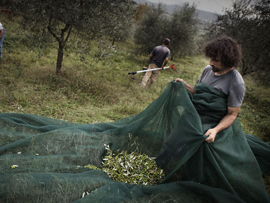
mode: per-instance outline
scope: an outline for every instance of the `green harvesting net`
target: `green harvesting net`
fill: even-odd
[[[76,124],[37,115],[5,113],[0,114],[0,202],[7,202],[270,202],[269,196],[266,191],[262,177],[262,173],[270,174],[270,144],[263,142],[255,136],[244,134],[240,122],[236,119],[233,125],[218,134],[214,143],[209,144],[205,142],[204,132],[217,124],[226,113],[226,97],[221,93],[203,84],[196,85],[196,94],[192,96],[186,90],[185,86],[180,82],[171,82],[160,96],[141,113],[115,122],[92,124]],[[108,160],[108,153],[103,144],[109,147],[112,152],[128,156],[133,160],[135,152],[145,157],[157,157],[156,161],[164,170],[165,177],[161,176],[159,183],[154,185],[128,183],[114,180],[102,170],[103,162]],[[126,164],[130,167],[125,169],[125,176],[132,176],[132,165]],[[139,183],[140,179],[130,178],[134,181]],[[121,170],[114,167],[110,170]],[[120,166],[122,161],[118,158]],[[143,161],[141,167],[146,165]]]

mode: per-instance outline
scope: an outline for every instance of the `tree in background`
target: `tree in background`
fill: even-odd
[[[161,44],[163,40],[167,37],[168,33],[167,32],[169,24],[169,20],[167,16],[165,15],[166,13],[165,6],[161,3],[160,2],[156,8],[153,4],[150,9],[144,9],[144,12],[139,25],[136,30],[134,36],[135,43],[139,46],[138,51],[140,54],[144,54],[148,53],[148,54],[152,51],[154,47]]]
[[[140,3],[136,8],[134,14],[134,18],[137,24],[139,24],[143,15],[143,13],[147,13],[148,12],[151,10],[151,7],[146,4],[148,3],[142,4]]]
[[[196,27],[199,21],[198,19],[198,15],[196,11],[196,7],[194,4],[190,6],[189,3],[185,3],[182,7],[176,6],[169,23],[167,34],[168,34],[168,37],[171,41],[172,42],[170,46],[171,54],[171,58],[176,57],[182,57],[188,55],[192,55],[196,49],[193,47],[196,47],[195,37],[197,36],[197,31],[198,31],[197,27]]]
[[[270,63],[269,59],[270,55],[270,40],[269,36],[270,28],[270,0],[241,0],[233,3],[232,9],[226,9],[224,15],[220,15],[217,19],[212,25],[209,31],[211,36],[219,36],[225,34],[234,38],[238,41],[242,48],[243,57],[241,67],[241,71],[242,75],[245,75],[253,73],[253,75],[258,77],[262,80],[265,79],[269,80],[270,76]]]
[[[113,46],[115,42],[120,41],[126,41],[131,35],[131,31],[132,25],[134,22],[134,16],[133,18],[134,11],[135,9],[133,4],[127,4],[129,5],[121,6],[119,8],[119,15],[111,15],[110,18],[115,18],[113,19],[109,19],[111,20],[111,24],[107,27],[106,28],[106,37],[110,39],[111,39],[112,43]]]
[[[154,47],[162,43],[163,38],[168,38],[171,40],[170,47],[171,53],[171,57],[180,57],[195,53],[194,52],[195,42],[195,38],[197,34],[197,27],[198,19],[196,11],[196,8],[194,4],[190,6],[187,2],[181,7],[176,7],[172,15],[167,13],[164,5],[160,3],[157,7],[152,6],[150,10],[149,9],[145,9],[142,17],[134,36],[136,45],[139,45],[139,54],[145,54],[150,53]]]
[[[130,20],[134,10],[133,6],[135,2],[131,0],[66,0],[14,0],[12,1],[7,1],[5,6],[12,11],[22,16],[23,20],[21,25],[25,28],[30,28],[36,36],[33,40],[37,39],[46,44],[51,36],[58,42],[58,52],[56,69],[56,73],[60,73],[63,61],[64,51],[70,38],[72,33],[77,36],[89,39],[94,39],[109,34],[112,36],[112,40],[121,39],[126,33],[121,32],[121,28],[125,27],[129,18]]]

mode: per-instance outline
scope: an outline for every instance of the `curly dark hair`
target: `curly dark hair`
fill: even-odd
[[[203,52],[205,56],[215,60],[219,59],[223,65],[227,68],[237,67],[239,64],[241,60],[242,56],[241,52],[241,48],[238,44],[236,40],[235,40],[230,37],[224,36],[225,37],[220,37],[215,39],[211,41],[206,44],[203,50]]]

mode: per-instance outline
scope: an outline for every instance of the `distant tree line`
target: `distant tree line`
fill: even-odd
[[[262,82],[270,79],[270,39],[269,35],[270,31],[270,0],[240,0],[233,3],[232,9],[226,9],[223,15],[219,15],[216,20],[209,29],[208,38],[212,38],[217,36],[226,35],[230,36],[236,39],[240,44],[242,49],[243,57],[240,69],[242,75],[253,74],[251,75],[259,78]]]

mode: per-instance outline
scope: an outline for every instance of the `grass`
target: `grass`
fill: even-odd
[[[140,65],[134,65],[134,57],[123,58],[126,54],[119,46],[117,53],[112,57],[114,61],[110,62],[106,61],[99,61],[89,66],[86,64],[70,57],[66,57],[64,63],[61,75],[55,75],[55,66],[50,62],[56,58],[56,53],[41,57],[38,62],[30,62],[26,59],[17,58],[16,53],[8,53],[8,57],[2,58],[1,71],[1,81],[0,85],[2,90],[1,97],[0,112],[22,112],[32,114],[37,114],[56,118],[74,122],[87,123],[113,121],[131,115],[138,113],[147,107],[154,99],[158,97],[169,82],[180,75],[187,75],[187,79],[194,82],[199,73],[198,69],[200,61],[199,58],[180,60],[175,63],[180,73],[179,75],[171,70],[166,70],[160,74],[158,82],[151,88],[142,89],[138,86],[142,78],[143,74],[139,74],[132,76],[128,75],[128,72],[141,70]],[[194,76],[190,77],[184,69],[184,64],[190,61],[198,66],[194,71]],[[137,63],[141,63],[142,59],[138,58]],[[119,55],[123,56],[120,59]]]
[[[177,59],[169,62],[169,66],[173,62],[178,70],[178,74],[172,70],[167,70],[161,71],[158,80],[153,87],[141,88],[139,84],[144,74],[128,75],[128,72],[140,70],[147,65],[148,56],[137,56],[133,54],[134,46],[133,42],[119,43],[112,47],[109,43],[105,43],[106,49],[100,49],[93,43],[93,48],[89,55],[79,55],[71,50],[67,50],[64,54],[64,60],[61,75],[56,75],[55,71],[57,51],[57,44],[51,44],[49,49],[44,52],[35,47],[32,48],[27,45],[27,37],[24,33],[17,34],[18,25],[5,20],[6,34],[3,49],[3,57],[0,61],[0,113],[11,112],[19,113],[36,114],[72,122],[85,124],[116,121],[122,118],[140,113],[143,110],[159,96],[169,82],[178,77],[181,77],[189,83],[195,85],[203,69],[209,63],[204,57],[200,56],[187,57],[183,59]],[[263,140],[269,142],[270,138],[269,116],[270,110],[270,96],[269,86],[261,84],[249,76],[244,78],[247,88],[247,95],[241,108],[239,115],[239,119],[243,126],[244,131],[249,134],[254,134]],[[269,177],[265,176],[265,180],[267,189],[270,195],[269,185],[270,185]]]

